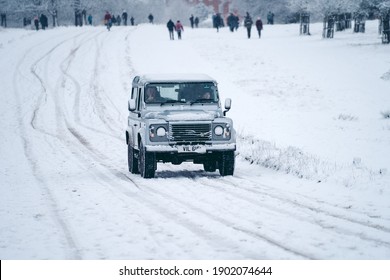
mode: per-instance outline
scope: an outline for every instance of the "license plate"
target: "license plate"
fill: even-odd
[[[205,146],[197,145],[179,145],[181,146],[177,146],[179,154],[180,153],[206,153],[206,148]]]

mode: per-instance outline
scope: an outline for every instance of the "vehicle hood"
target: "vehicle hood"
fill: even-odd
[[[199,121],[212,121],[219,116],[218,112],[210,112],[202,110],[181,111],[177,110],[164,110],[166,111],[156,112],[150,112],[145,115],[145,118],[150,119],[163,119],[166,121],[188,121],[192,120]]]

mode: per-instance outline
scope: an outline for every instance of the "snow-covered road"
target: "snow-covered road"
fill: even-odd
[[[327,182],[301,179],[291,175],[250,164],[238,151],[235,175],[226,177],[204,171],[200,165],[184,164],[179,166],[159,164],[155,179],[146,180],[127,171],[127,148],[124,138],[127,115],[127,101],[133,75],[144,72],[205,72],[219,79],[223,99],[228,96],[222,92],[235,82],[230,80],[235,75],[225,68],[232,63],[232,48],[222,46],[229,35],[237,37],[241,33],[220,35],[218,45],[207,46],[206,41],[216,35],[214,30],[187,30],[189,41],[169,41],[164,27],[143,25],[136,27],[118,27],[109,32],[102,27],[61,28],[40,32],[21,30],[0,31],[1,146],[0,173],[1,178],[0,219],[0,259],[390,259],[390,230],[389,191],[349,188]],[[250,131],[254,125],[247,122],[255,112],[249,114],[248,119],[238,116],[253,107],[245,107],[239,91],[232,99],[242,113],[231,111],[240,133],[269,137],[273,131],[261,128],[259,133]],[[307,87],[304,95],[313,88],[303,82],[298,75],[285,84],[295,90]],[[323,111],[330,99],[319,105],[311,97],[299,102],[309,102]],[[237,77],[237,82],[251,84],[259,82],[244,73],[247,78]],[[250,53],[258,40],[242,48]],[[233,68],[238,77],[240,69],[253,65]],[[242,39],[239,43],[235,42],[237,48],[247,42]],[[387,136],[377,141],[387,144]],[[239,90],[237,84],[227,92]],[[227,58],[225,66],[221,61],[223,57]],[[290,140],[295,142],[297,135]]]

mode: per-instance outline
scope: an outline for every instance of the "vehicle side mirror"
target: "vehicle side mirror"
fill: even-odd
[[[131,111],[135,111],[136,107],[136,103],[134,99],[130,99],[128,103],[128,110]]]
[[[231,108],[231,102],[232,102],[230,98],[227,98],[225,101],[225,111],[223,113],[224,116],[226,116],[226,114]]]

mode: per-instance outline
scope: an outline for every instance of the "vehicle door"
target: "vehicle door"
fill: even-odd
[[[129,134],[130,132],[129,140],[134,148],[138,149],[138,144],[137,137],[139,130],[141,127],[141,101],[142,87],[134,87],[132,88],[131,99],[135,100],[136,105],[136,109],[133,111],[129,111],[128,123],[129,127]]]

